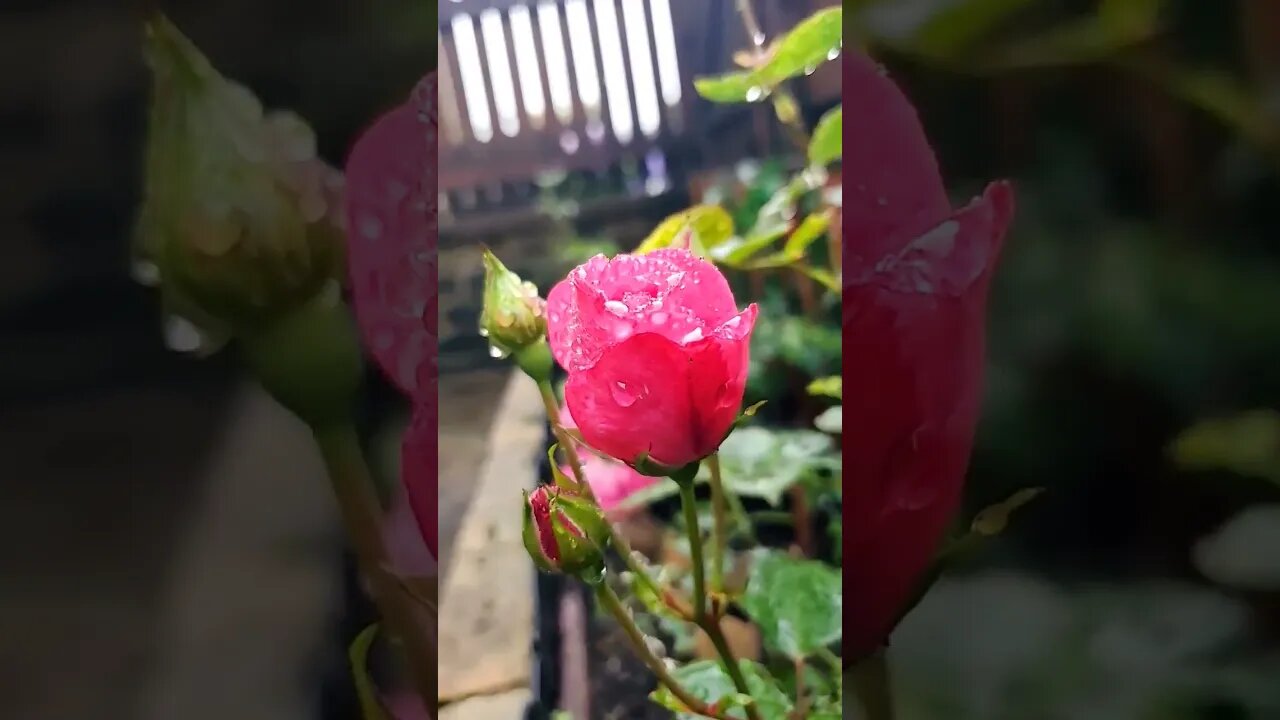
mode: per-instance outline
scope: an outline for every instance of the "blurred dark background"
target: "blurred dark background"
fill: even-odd
[[[0,9],[0,459],[0,717],[29,720],[318,717],[325,678],[335,673],[349,685],[337,629],[344,613],[343,557],[324,477],[305,431],[243,380],[229,357],[198,360],[166,350],[155,294],[131,280],[129,241],[139,196],[149,77],[141,55],[142,3],[69,1],[6,3]],[[156,2],[226,75],[249,85],[269,107],[294,109],[313,124],[323,157],[339,167],[356,133],[380,111],[400,101],[434,59],[434,5],[415,0],[353,3],[335,2]]]
[[[1019,209],[992,292],[988,397],[970,477],[968,516],[1026,486],[1048,491],[1019,513],[992,553],[933,595],[905,624],[893,648],[908,718],[1160,718],[1280,718],[1280,512],[1280,426],[1274,411],[1280,404],[1280,132],[1280,4],[1269,1],[1002,2],[849,2],[853,26],[916,103],[958,204],[977,193],[986,180],[1009,176],[1019,189]]]

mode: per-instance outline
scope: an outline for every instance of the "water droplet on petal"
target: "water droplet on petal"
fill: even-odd
[[[692,343],[702,339],[703,337],[703,333],[702,328],[697,327],[682,337],[680,341],[682,345]]]
[[[617,381],[611,387],[611,393],[614,400],[619,406],[624,408],[632,406],[643,395],[644,387],[636,388],[633,384],[629,384],[622,381]]]
[[[668,318],[668,313],[660,311],[652,314],[650,317],[651,322],[655,325],[664,325]]]
[[[365,238],[371,240],[376,240],[381,236],[383,228],[381,220],[375,216],[369,215],[365,215],[359,221],[358,228],[361,235]]]
[[[620,301],[614,300],[604,302],[604,307],[613,314],[621,317],[627,313],[628,309],[627,305]]]
[[[736,315],[724,323],[724,327],[731,329],[735,329],[740,325],[741,321],[741,315]]]

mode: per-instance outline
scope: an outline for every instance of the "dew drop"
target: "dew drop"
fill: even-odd
[[[489,349],[489,353],[490,357],[498,359],[504,358],[507,354],[502,350],[496,346],[491,345]]]
[[[365,215],[359,221],[358,228],[361,235],[367,239],[372,240],[376,240],[381,236],[383,228],[381,220],[375,216],[369,215]]]
[[[620,301],[614,300],[604,302],[604,307],[613,314],[620,317],[624,315],[628,312],[628,308],[626,304]]]
[[[724,323],[724,327],[730,329],[735,329],[740,325],[741,321],[741,315],[736,315]]]
[[[813,75],[816,71],[816,66],[811,65],[804,68],[804,74],[807,76]]]
[[[490,334],[488,329],[482,325],[479,329],[479,335],[482,337],[487,338]]]
[[[665,324],[669,316],[667,312],[654,312],[650,317],[651,322],[655,325],[661,325]]]
[[[703,333],[702,328],[696,327],[681,338],[681,344],[688,344],[703,339]]]
[[[746,101],[751,102],[755,102],[761,100],[764,96],[764,92],[762,88],[758,87],[752,87],[747,90],[745,96]]]
[[[840,55],[840,49],[836,48],[829,51],[826,56],[827,60],[834,60]]]
[[[617,381],[611,387],[611,394],[614,400],[619,406],[624,408],[631,407],[643,394],[643,387],[638,390],[634,386],[622,381]]]

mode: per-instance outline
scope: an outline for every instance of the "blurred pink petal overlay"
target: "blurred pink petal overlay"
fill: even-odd
[[[383,115],[357,140],[346,165],[349,276],[354,296],[356,316],[366,345],[383,372],[413,401],[414,413],[402,447],[402,486],[413,516],[393,510],[389,529],[394,563],[413,575],[429,567],[434,575],[434,558],[438,552],[437,479],[438,428],[437,357],[438,318],[437,283],[437,136],[438,132],[436,75],[434,71],[420,81],[407,101]],[[429,557],[423,557],[423,547],[414,547],[412,527],[415,518]]]

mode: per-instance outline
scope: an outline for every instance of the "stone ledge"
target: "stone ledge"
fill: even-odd
[[[439,698],[443,704],[530,686],[534,603],[533,596],[533,568],[521,543],[518,504],[519,492],[536,484],[537,460],[544,450],[544,419],[541,399],[535,384],[520,372],[512,371],[489,433],[486,456],[478,476],[476,489],[459,531],[441,598],[439,625]]]

